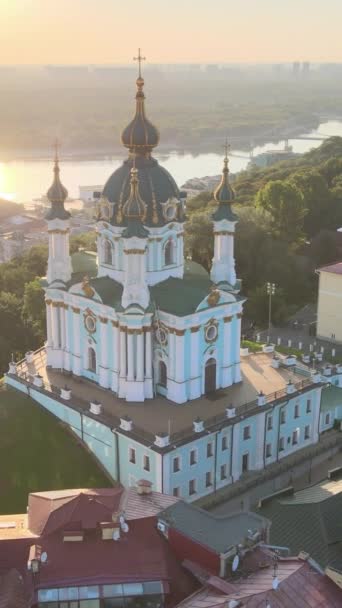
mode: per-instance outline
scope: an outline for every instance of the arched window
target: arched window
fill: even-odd
[[[167,384],[167,367],[164,361],[160,360],[162,361],[159,361],[159,383],[162,387],[166,388]]]
[[[107,239],[105,239],[104,244],[104,263],[109,265],[113,265],[113,258],[114,258],[113,254],[114,252],[112,243]]]
[[[96,353],[93,347],[89,347],[88,352],[88,369],[93,372],[96,372]]]
[[[164,249],[164,256],[165,266],[168,266],[174,264],[176,260],[175,261],[175,256],[176,250],[174,241],[170,238],[166,243]]]
[[[207,360],[205,367],[205,392],[206,394],[214,392],[216,389],[216,360],[213,358],[211,358]]]

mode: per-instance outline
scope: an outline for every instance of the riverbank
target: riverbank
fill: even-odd
[[[292,139],[317,129],[322,121],[322,116],[308,116],[306,121],[296,122],[292,125],[285,128],[276,128],[266,131],[262,128],[249,128],[247,133],[234,133],[234,129],[227,128],[232,151],[237,150],[244,152],[249,152],[252,146],[262,146],[267,143],[276,144],[286,139]],[[221,152],[223,137],[221,133],[225,131],[224,124],[219,133],[209,131],[205,137],[197,138],[179,138],[165,142],[161,141],[157,149],[157,155],[160,160],[175,153],[180,156],[190,154],[195,157],[204,154],[217,154]],[[126,152],[121,143],[113,141],[110,146],[97,145],[83,149],[76,148],[68,149],[67,144],[62,150],[61,156],[65,162],[119,159],[126,157]],[[0,162],[47,161],[51,159],[51,147],[40,147],[33,149],[9,149],[0,151]],[[342,120],[342,113],[340,119],[335,116],[324,116],[324,121],[336,120]]]

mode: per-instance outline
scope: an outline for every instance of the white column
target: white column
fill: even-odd
[[[68,305],[64,305],[63,309],[64,327],[65,334],[64,357],[64,368],[69,371],[70,371],[71,367],[70,356],[70,336],[68,324],[69,314],[69,307]]]
[[[185,334],[184,330],[178,330],[178,335],[176,329],[175,342],[175,351],[174,355],[175,359],[175,375],[174,380],[169,378],[168,379],[168,391],[167,395],[169,398],[177,403],[184,403],[187,399],[187,384],[185,380],[185,352],[184,354],[185,346]],[[169,360],[172,358],[169,351]]]
[[[228,316],[223,319],[224,323],[223,350],[223,359],[222,382],[222,388],[227,387],[231,385],[233,381],[232,374],[232,359],[235,352],[234,346],[232,343],[232,317]]]
[[[176,356],[176,361],[175,378],[177,382],[182,382],[184,379],[184,344],[185,332],[183,331],[179,334],[175,334]]]
[[[234,349],[234,362],[235,366],[234,373],[234,382],[241,382],[240,359],[240,354],[241,332],[241,313],[238,313],[235,321],[236,325],[236,332],[235,345],[231,345]]]
[[[80,354],[81,350],[80,325],[80,309],[76,307],[72,307],[73,315],[72,314],[73,336],[73,346],[72,371],[77,375],[81,375],[81,359]]]
[[[191,328],[191,341],[190,345],[191,351],[191,358],[190,381],[190,398],[195,399],[201,395],[201,385],[200,362],[200,353],[199,344],[200,340],[199,326]]]
[[[176,353],[176,337],[175,333],[170,331],[169,334],[169,378],[173,379],[174,381],[175,377],[175,373]]]
[[[126,328],[121,327],[119,328],[120,332],[120,378],[126,378]]]
[[[145,328],[145,374],[146,378],[152,378],[152,347],[151,332],[151,328]]]
[[[49,347],[53,347],[52,326],[51,303],[51,301],[47,301],[46,304],[46,313],[47,333],[47,346]]]
[[[135,371],[134,367],[134,334],[132,333],[128,330],[127,337],[127,381],[132,382],[130,381],[134,381],[134,375]]]
[[[99,384],[105,388],[109,388],[108,367],[108,319],[106,318],[100,317],[100,342],[101,340],[100,357],[99,380]]]
[[[144,379],[144,334],[142,330],[141,333],[137,333],[137,370],[136,377],[137,381],[142,382]]]

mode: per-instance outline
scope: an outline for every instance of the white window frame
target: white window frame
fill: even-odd
[[[195,479],[190,479],[188,485],[188,492],[189,496],[195,496],[193,495],[197,494],[197,480]],[[193,484],[194,491],[192,492],[190,492],[190,484]]]
[[[251,425],[247,425],[243,427],[243,440],[246,441],[250,439],[251,439]],[[247,431],[248,429],[248,436],[245,436],[245,431]]]
[[[134,464],[135,465],[137,464],[136,453],[136,448],[132,446],[129,446],[128,449],[128,459],[130,464]],[[134,453],[134,463],[131,459],[131,453]]]
[[[172,462],[172,471],[173,473],[177,473],[181,471],[182,467],[181,458],[181,456],[177,455],[178,456],[174,456]],[[178,460],[179,466],[179,467],[176,471],[174,468],[174,464],[175,460]]]
[[[189,466],[196,466],[194,465],[198,464],[198,449],[196,448],[191,448],[189,452]],[[191,461],[191,454],[194,453],[195,455],[195,459],[193,463]]]

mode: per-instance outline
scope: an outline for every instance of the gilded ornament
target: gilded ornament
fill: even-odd
[[[81,288],[84,293],[87,296],[85,297],[91,298],[94,296],[95,292],[95,290],[91,287],[90,283],[89,278],[88,276],[85,276],[82,282]]]
[[[219,290],[214,288],[208,296],[207,299],[209,306],[213,307],[217,305],[219,301],[220,297],[220,293]]]

